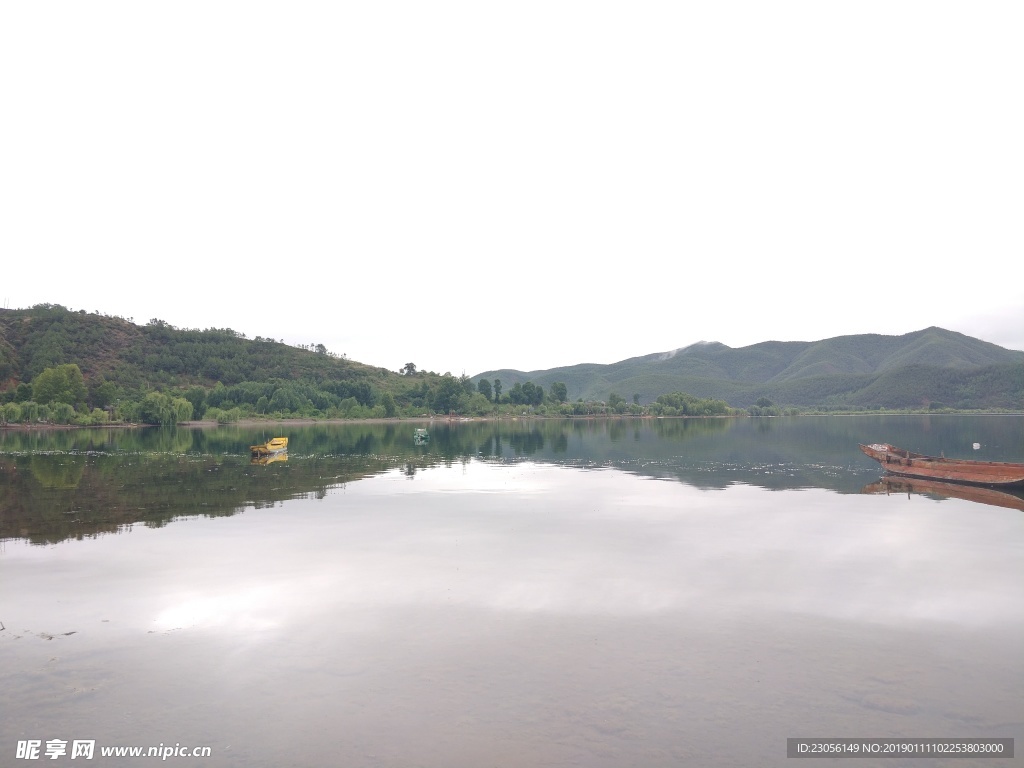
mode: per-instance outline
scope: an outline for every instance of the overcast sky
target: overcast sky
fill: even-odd
[[[606,363],[711,339],[736,347],[770,339],[809,340],[856,333],[900,334],[935,325],[1024,350],[1024,5],[1019,2],[547,2],[193,2],[3,3],[0,10],[0,300],[11,309],[45,302],[186,328],[224,327],[294,343],[320,343],[353,359],[396,370],[409,361],[428,371],[476,374],[494,368],[541,369],[584,362]]]

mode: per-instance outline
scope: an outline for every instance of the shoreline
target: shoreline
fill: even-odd
[[[210,429],[235,426],[253,428],[274,425],[286,427],[302,427],[320,425],[372,424],[498,422],[563,420],[574,421],[623,420],[650,421],[676,419],[796,418],[810,416],[848,417],[869,416],[930,416],[934,417],[964,415],[979,416],[1024,416],[1024,411],[973,411],[934,413],[925,411],[917,412],[873,412],[806,413],[780,416],[751,416],[747,414],[704,416],[663,416],[619,414],[614,415],[602,414],[574,416],[522,415],[456,417],[442,416],[394,417],[352,419],[319,419],[299,418],[269,419],[247,418],[225,424],[212,420],[192,420],[179,423],[173,426],[194,429]],[[163,428],[159,425],[113,422],[104,424],[85,425],[40,423],[34,424],[0,424],[0,431],[21,431],[28,432],[65,431],[85,429],[128,429]]]
[[[747,414],[712,416],[645,416],[596,414],[583,416],[558,416],[536,415],[454,417],[442,416],[394,417],[351,419],[315,419],[301,418],[267,419],[248,418],[222,424],[214,420],[192,420],[178,423],[172,426],[193,429],[206,429],[238,426],[250,428],[274,425],[289,427],[301,427],[319,425],[428,423],[449,423],[558,420],[639,420],[676,419],[718,419],[747,418]],[[139,423],[114,423],[87,425],[59,424],[19,424],[0,424],[0,430],[29,431],[60,431],[84,429],[126,429],[163,428],[159,425]]]

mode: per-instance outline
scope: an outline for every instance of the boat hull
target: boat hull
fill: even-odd
[[[252,456],[257,457],[271,456],[287,451],[288,441],[287,437],[274,438],[263,444],[250,446]]]
[[[944,482],[1007,487],[1024,487],[1024,464],[950,459],[943,457],[934,457],[903,450],[887,444],[862,445],[858,447],[862,452],[879,463],[887,473],[908,477],[927,479]]]

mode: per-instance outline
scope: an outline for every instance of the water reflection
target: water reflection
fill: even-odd
[[[951,499],[860,494],[879,469],[856,446],[881,434],[913,446],[985,436],[989,444],[1019,439],[1020,419],[988,423],[835,419],[714,422],[434,424],[429,447],[413,445],[411,424],[289,429],[289,461],[251,465],[247,448],[262,435],[249,429],[81,435],[0,437],[0,509],[6,542],[0,549],[5,591],[0,639],[0,685],[13,705],[0,721],[0,749],[11,755],[18,739],[95,738],[99,745],[189,742],[214,746],[210,766],[348,765],[437,766],[681,766],[786,765],[785,737],[805,734],[1011,736],[1021,730],[1022,519],[1018,512]]]
[[[84,462],[74,460],[73,457],[48,455],[33,455],[29,460],[28,464],[32,476],[42,488],[73,490],[77,488],[81,481],[85,467]]]
[[[249,464],[264,466],[270,464],[287,462],[288,458],[288,454],[285,452],[252,457]]]
[[[1024,491],[1020,491],[974,486],[907,477],[891,477],[887,476],[861,489],[864,494],[907,494],[908,498],[912,493],[938,499],[961,499],[981,504],[997,506],[1024,511]]]
[[[246,508],[272,506],[292,498],[323,497],[330,489],[396,469],[412,481],[422,469],[477,461],[505,463],[527,460],[586,469],[614,467],[635,475],[679,482],[704,490],[724,489],[740,483],[774,490],[820,488],[840,493],[857,493],[878,475],[878,466],[858,453],[857,443],[888,439],[934,454],[956,455],[976,441],[985,445],[984,458],[1024,461],[1024,420],[1019,417],[867,417],[776,419],[557,420],[497,422],[433,422],[428,443],[417,444],[414,439],[415,423],[361,424],[202,429],[102,429],[0,433],[0,537],[47,543],[117,531],[136,523],[159,527],[178,517],[232,515]],[[249,446],[267,439],[269,431],[290,438],[290,453],[250,462]]]
[[[937,505],[919,496],[898,516],[884,498],[814,489],[781,493],[740,482],[715,493],[602,465],[594,469],[534,461],[466,460],[418,467],[411,483],[402,467],[387,469],[356,483],[331,486],[321,499],[299,498],[240,516],[189,520],[162,530],[136,528],[131,537],[103,537],[84,546],[9,547],[2,564],[17,589],[5,597],[4,616],[12,632],[0,633],[0,684],[17,704],[0,724],[4,749],[19,738],[88,736],[105,744],[179,741],[214,745],[213,767],[344,764],[450,766],[506,765],[667,766],[785,765],[785,738],[795,733],[1013,735],[1019,728],[1021,564],[1019,516],[993,508],[965,516],[963,502]],[[276,474],[278,466],[235,468]]]

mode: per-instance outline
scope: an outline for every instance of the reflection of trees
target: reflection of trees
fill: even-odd
[[[719,433],[729,429],[736,424],[737,419],[728,418],[690,418],[684,419],[672,418],[654,420],[655,429],[659,437],[666,439],[694,438],[698,436]]]
[[[146,453],[108,454],[77,454],[0,456],[0,538],[26,538],[35,543],[48,543],[124,530],[137,522],[155,528],[181,517],[233,515],[249,506],[271,507],[284,500],[301,497],[323,498],[329,489],[394,467],[395,461],[366,456],[327,458],[316,457],[264,466],[251,464],[248,455],[194,457],[190,455]]]
[[[439,422],[429,424],[430,442],[418,447],[412,439],[416,423],[243,427],[235,426],[212,429],[92,429],[46,432],[4,432],[0,439],[0,538],[24,537],[38,544],[119,531],[138,523],[157,528],[179,517],[231,515],[248,507],[271,507],[289,498],[324,498],[328,489],[395,468],[414,480],[419,470],[457,462],[530,460],[563,463],[628,463],[632,456],[615,453],[609,431],[619,435],[628,427],[649,436],[651,426],[594,420],[582,422],[547,421]],[[265,465],[251,465],[248,446],[277,435],[290,437],[289,461]]]
[[[520,432],[513,432],[509,437],[508,441],[510,446],[517,456],[532,456],[544,448],[545,440],[545,436],[539,428],[535,428],[528,431]]]
[[[188,452],[197,450],[197,441],[202,443],[202,431],[182,428],[167,428],[147,427],[143,428],[94,428],[63,430],[15,430],[0,432],[0,451],[13,453],[44,450],[54,452],[84,453],[116,450],[120,452]]]
[[[30,457],[29,464],[32,476],[37,480],[42,487],[56,489],[75,489],[81,480],[84,471],[85,463],[77,457],[65,455],[54,455],[34,455]]]
[[[857,451],[857,443],[885,439],[932,454],[967,455],[984,422],[986,439],[1010,448],[996,460],[1024,461],[1020,417],[927,417],[923,418],[862,416],[779,419],[600,419],[475,422],[398,422],[288,427],[277,425],[207,429],[94,429],[59,431],[0,431],[0,538],[23,537],[40,543],[117,531],[136,522],[160,526],[178,517],[231,515],[250,506],[271,507],[286,499],[323,497],[329,489],[389,470],[399,470],[414,482],[420,469],[471,461],[502,462],[526,460],[576,466],[610,466],[641,475],[675,479],[700,488],[721,488],[739,482],[770,488],[819,487],[854,493],[868,480],[851,467],[873,475],[878,469]],[[250,464],[248,446],[277,435],[290,437],[289,461],[262,466]],[[429,428],[430,442],[416,447],[412,434],[417,426]]]

